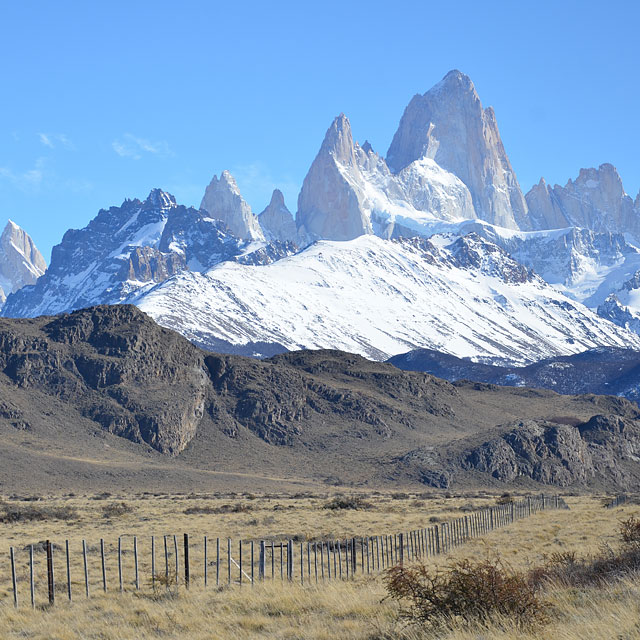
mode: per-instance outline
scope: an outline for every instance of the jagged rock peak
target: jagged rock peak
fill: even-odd
[[[367,141],[366,139],[361,148],[366,153],[375,153],[375,152],[372,147],[372,146],[368,140]]]
[[[414,96],[405,110],[387,154],[387,165],[396,174],[412,163],[423,158],[433,159],[441,167],[457,176],[469,188],[477,217],[499,226],[515,229],[530,229],[525,200],[512,167],[503,146],[493,108],[483,108],[472,81],[458,70],[450,71],[438,84],[424,94]]]
[[[155,207],[165,208],[169,208],[177,204],[174,196],[158,188],[153,188],[144,202]]]
[[[236,181],[230,172],[225,169],[219,178],[214,175],[204,194],[200,208],[208,212],[211,217],[223,221],[234,235],[241,239],[254,240],[263,240],[264,236],[257,218],[246,201],[242,197]]]
[[[351,240],[363,234],[373,232],[368,214],[361,205],[358,192],[350,181],[361,182],[362,178],[348,118],[341,113],[332,123],[326,133],[322,145],[305,178],[298,199],[297,220],[299,237],[311,239]]]
[[[43,275],[47,267],[46,262],[30,236],[12,220],[8,221],[0,237],[0,304],[4,303],[7,295],[18,290],[26,285],[34,284],[39,277]]]
[[[297,244],[298,236],[296,226],[293,216],[286,206],[282,192],[278,189],[274,189],[269,205],[259,214],[258,219],[265,236],[268,241],[292,242]]]
[[[352,165],[355,163],[354,152],[354,145],[350,123],[347,117],[342,113],[335,118],[326,133],[319,153],[327,153],[332,155],[337,160],[343,164]]]
[[[564,187],[557,185],[551,187],[542,182],[532,188],[526,196],[533,227],[537,229],[550,229],[574,226],[599,232],[630,233],[640,240],[640,222],[636,206],[631,198],[626,194],[620,177],[615,167],[609,163],[605,163],[596,168],[582,168],[575,180],[569,179]]]

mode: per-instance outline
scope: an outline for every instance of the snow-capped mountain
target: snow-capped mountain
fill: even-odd
[[[336,348],[380,359],[418,347],[426,347],[457,355],[505,363],[525,363],[548,356],[575,353],[601,344],[640,349],[640,338],[597,317],[593,312],[567,298],[494,245],[477,236],[418,238],[389,241],[365,234],[351,241],[319,241],[300,253],[265,266],[247,266],[232,262],[222,263],[203,273],[184,272],[135,297],[133,301],[156,321],[211,349],[260,354],[257,344],[278,344],[284,349],[315,348]]]
[[[102,210],[84,229],[67,231],[60,244],[53,247],[51,264],[45,274],[33,285],[27,286],[9,296],[2,312],[7,317],[24,317],[58,313],[98,304],[111,304],[123,301],[134,291],[150,287],[187,268],[206,269],[221,260],[231,258],[241,253],[246,244],[232,236],[224,224],[207,216],[205,212],[177,205],[173,196],[155,188],[145,200],[127,200],[120,206]]]
[[[340,114],[328,129],[319,152],[305,178],[298,201],[297,223],[301,234],[314,239],[349,240],[364,234],[374,234],[385,238],[412,235],[431,235],[434,224],[443,221],[453,222],[476,217],[469,191],[457,177],[441,168],[429,158],[421,158],[403,168],[397,175],[392,174],[383,158],[373,151],[370,144],[366,142],[361,146],[353,140],[350,123],[345,114]]]
[[[29,235],[10,219],[6,225],[0,237],[0,304],[4,303],[7,295],[16,291],[26,285],[34,284],[39,277],[46,271],[46,262]]]
[[[416,95],[407,106],[387,154],[387,165],[397,174],[411,163],[422,158],[432,159],[442,168],[456,175],[469,188],[477,217],[502,227],[525,229],[530,228],[525,200],[501,140],[493,107],[484,109],[471,78],[454,69],[424,95]]]
[[[501,140],[493,110],[483,107],[471,79],[454,70],[431,90],[414,97],[403,114],[386,159],[374,151],[369,143],[354,142],[349,121],[343,113],[333,121],[302,184],[295,221],[278,189],[260,215],[254,214],[229,171],[214,177],[206,189],[199,210],[178,205],[171,195],[155,189],[145,201],[133,200],[100,212],[83,230],[69,230],[53,252],[51,266],[43,277],[9,296],[2,314],[20,316],[57,313],[99,303],[135,302],[157,320],[212,349],[258,354],[303,347],[338,348],[380,358],[423,346],[463,357],[514,364],[606,345],[640,349],[640,338],[626,330],[640,328],[639,196],[635,203],[627,196],[612,165],[582,171],[575,182],[549,188],[542,181],[524,197]],[[617,327],[579,303],[583,303],[621,326]]]
[[[624,190],[621,178],[613,165],[606,163],[597,168],[581,169],[575,182],[570,179],[564,187],[557,185],[550,187],[543,179],[526,194],[532,226],[536,229],[554,229],[572,226],[600,232],[626,233],[640,243],[640,192],[635,202]]]

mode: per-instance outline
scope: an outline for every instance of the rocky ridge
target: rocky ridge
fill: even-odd
[[[448,382],[420,372],[403,372],[392,366],[334,350],[286,353],[263,361],[202,351],[177,334],[160,327],[133,305],[95,307],[58,316],[24,320],[0,319],[0,432],[4,441],[0,457],[0,486],[9,487],[23,459],[31,460],[29,486],[54,459],[56,468],[46,472],[47,487],[58,481],[68,490],[70,478],[82,464],[82,482],[111,473],[110,483],[130,483],[141,472],[153,473],[157,487],[189,474],[222,479],[227,472],[266,479],[276,474],[316,481],[351,483],[361,486],[501,486],[512,481],[527,487],[546,484],[624,488],[639,479],[636,456],[640,443],[637,406],[619,398],[599,396],[560,396],[552,392]],[[587,463],[581,467],[576,461],[582,456]],[[124,456],[128,466],[116,464]]]

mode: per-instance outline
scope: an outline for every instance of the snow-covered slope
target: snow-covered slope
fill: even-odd
[[[10,219],[0,237],[0,304],[4,303],[7,295],[18,290],[24,286],[34,284],[39,277],[46,271],[46,264],[44,259],[29,235]]]
[[[207,269],[220,260],[231,258],[239,254],[247,244],[230,235],[222,222],[208,218],[204,212],[178,205],[172,196],[158,189],[153,189],[146,200],[126,200],[121,206],[103,210],[82,230],[67,230],[61,243],[53,248],[51,264],[45,274],[34,285],[26,286],[8,297],[1,313],[7,317],[30,317],[47,314],[54,314],[97,304],[111,304],[123,301],[134,291],[150,287],[185,269]]]
[[[228,348],[255,343],[276,343],[287,349],[310,348],[336,348],[380,359],[418,347],[428,347],[459,356],[506,363],[523,363],[554,355],[574,353],[600,345],[640,348],[640,338],[602,320],[583,306],[572,301],[507,256],[500,248],[472,234],[461,238],[442,236],[389,241],[366,235],[347,242],[320,241],[300,253],[266,266],[249,266],[225,262],[204,273],[182,273],[136,297],[133,301],[161,324],[176,330],[194,341],[216,348],[226,344]]]

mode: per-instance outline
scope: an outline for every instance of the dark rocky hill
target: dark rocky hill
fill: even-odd
[[[640,477],[640,410],[625,399],[594,395],[562,396],[550,391],[462,382],[454,384],[422,372],[404,372],[393,366],[338,351],[304,351],[282,354],[263,361],[232,355],[218,355],[201,350],[174,332],[161,328],[134,306],[93,307],[62,316],[0,321],[0,492],[129,489],[161,491],[221,489],[253,490],[285,486],[298,488],[329,484],[378,487],[388,486],[467,487],[480,485],[538,487],[545,485],[636,488]]]

